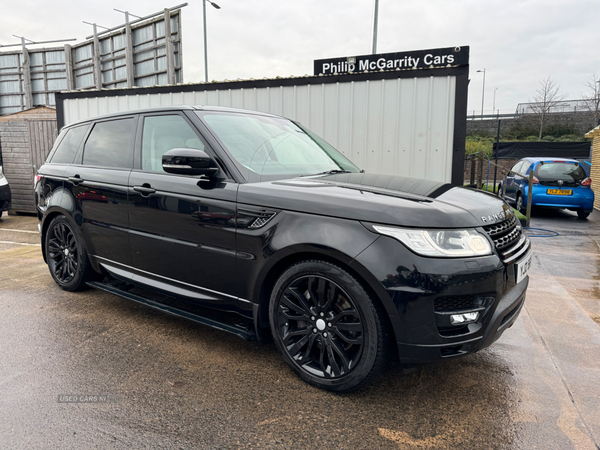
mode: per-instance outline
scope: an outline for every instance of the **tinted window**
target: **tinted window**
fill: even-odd
[[[536,175],[540,181],[556,181],[560,180],[571,183],[575,182],[579,182],[586,178],[586,173],[582,166],[574,163],[560,162],[551,162],[538,165],[536,171]]]
[[[131,140],[134,122],[133,118],[102,122],[95,124],[93,129],[84,146],[83,165],[128,168],[132,168],[133,156],[133,148]]]
[[[77,152],[88,127],[89,126],[85,125],[69,129],[56,150],[50,162],[60,164],[71,164]]]
[[[168,151],[175,148],[191,148],[204,150],[204,145],[182,116],[176,115],[168,115],[164,116],[152,116],[144,118],[142,145],[142,169],[148,171],[163,172],[162,163],[162,155]]]

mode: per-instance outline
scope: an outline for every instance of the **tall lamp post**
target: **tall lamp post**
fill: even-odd
[[[204,35],[204,51],[205,73],[205,82],[208,82],[208,75],[207,42],[207,36],[206,13],[206,2],[210,3],[215,9],[220,9],[220,6],[210,0],[203,0],[203,13]]]
[[[495,115],[495,103],[496,91],[498,90],[497,86],[495,89],[494,87],[493,103],[493,112]]]
[[[483,119],[484,103],[485,84],[485,73],[486,69],[485,68],[482,70],[477,70],[478,73],[482,72],[483,74],[483,80],[482,97],[482,101],[481,116]]]
[[[373,27],[373,41],[372,54],[376,54],[377,42],[377,38],[378,18],[378,14],[379,0],[375,0],[374,22]]]

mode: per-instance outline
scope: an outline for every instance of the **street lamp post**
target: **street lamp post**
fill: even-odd
[[[373,27],[373,41],[372,54],[376,54],[377,42],[377,38],[378,18],[378,14],[379,0],[375,0],[374,22]]]
[[[495,114],[495,103],[496,91],[498,90],[497,86],[494,90],[493,103],[493,114]]]
[[[207,48],[207,35],[206,12],[206,2],[210,3],[215,9],[220,9],[220,6],[210,0],[203,0],[203,14],[204,36],[204,51],[205,73],[205,82],[208,82],[208,69]]]
[[[483,74],[483,80],[482,97],[482,101],[481,116],[483,119],[484,103],[485,84],[485,73],[486,69],[485,68],[482,70],[477,70],[478,73],[482,72]]]

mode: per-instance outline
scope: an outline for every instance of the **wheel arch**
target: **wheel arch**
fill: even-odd
[[[344,255],[338,255],[332,256],[331,251],[326,254],[313,250],[295,252],[287,255],[275,263],[268,271],[262,279],[260,283],[260,289],[257,295],[258,303],[258,311],[255,318],[257,327],[266,329],[270,328],[269,319],[269,304],[272,291],[277,281],[284,271],[293,265],[305,261],[314,260],[328,262],[337,266],[348,272],[351,276],[357,280],[369,295],[373,301],[383,312],[389,334],[390,348],[396,358],[397,354],[396,338],[394,328],[391,322],[389,310],[382,300],[377,291],[380,286],[373,286],[356,263],[352,264],[354,260]]]
[[[45,245],[47,230],[53,219],[58,216],[63,215],[72,226],[80,235],[82,244],[89,255],[85,240],[81,235],[81,224],[78,224],[77,222],[70,212],[58,207],[52,207],[47,210],[43,214],[40,226],[41,238],[41,244],[43,259],[47,264],[47,257]],[[92,257],[90,258],[90,262],[93,268],[96,272],[100,272],[102,270],[96,264]]]

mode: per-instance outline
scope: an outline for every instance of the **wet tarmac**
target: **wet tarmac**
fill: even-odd
[[[41,257],[35,217],[3,215],[0,224],[0,448],[21,449],[155,448],[160,449],[288,449],[319,448],[342,449],[600,449],[600,212],[594,212],[587,221],[578,220],[573,212],[540,212],[535,214],[530,226],[557,231],[559,236],[534,238],[535,253],[526,305],[514,326],[493,346],[476,354],[404,374],[394,365],[372,386],[357,394],[337,395],[314,389],[297,378],[280,359],[274,346],[244,341],[234,336],[157,312],[107,293],[91,290],[81,293],[65,293],[54,284]]]

